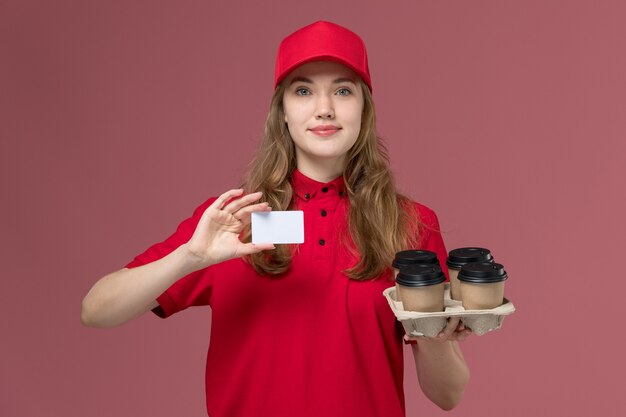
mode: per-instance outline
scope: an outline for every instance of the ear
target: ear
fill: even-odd
[[[287,123],[288,123],[288,120],[286,112],[284,112],[284,122]]]

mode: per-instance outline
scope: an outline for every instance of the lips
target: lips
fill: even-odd
[[[329,136],[334,134],[340,130],[341,128],[338,127],[333,125],[321,125],[308,129],[314,134],[320,136]]]

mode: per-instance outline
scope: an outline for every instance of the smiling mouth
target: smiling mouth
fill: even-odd
[[[310,130],[313,134],[314,134],[318,136],[324,136],[322,137],[330,136],[338,132],[341,128],[334,126],[319,126],[308,130]]]

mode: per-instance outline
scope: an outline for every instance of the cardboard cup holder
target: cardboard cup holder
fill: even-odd
[[[513,313],[516,309],[511,302],[505,298],[503,304],[493,309],[483,310],[464,310],[461,301],[451,299],[449,283],[446,283],[444,293],[444,312],[421,312],[405,311],[401,301],[397,300],[395,287],[387,288],[383,293],[396,317],[402,324],[408,336],[423,336],[434,337],[444,328],[449,317],[460,316],[465,326],[471,329],[473,333],[479,336],[501,327],[505,317]]]

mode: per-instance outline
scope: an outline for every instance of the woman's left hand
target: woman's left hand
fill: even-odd
[[[459,316],[448,317],[448,320],[446,326],[437,336],[433,337],[422,336],[416,337],[405,335],[404,339],[408,341],[411,340],[428,340],[441,342],[452,341],[462,341],[468,338],[471,333],[472,333],[470,329],[464,326]]]

